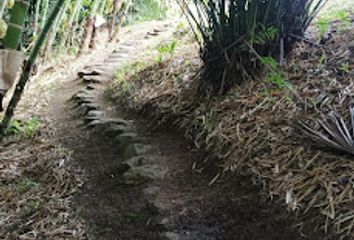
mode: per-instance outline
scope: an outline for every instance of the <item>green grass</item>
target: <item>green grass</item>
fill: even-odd
[[[138,61],[131,63],[124,66],[118,69],[115,74],[115,79],[119,82],[123,82],[126,80],[127,76],[131,76],[147,67],[149,65],[144,61]]]
[[[32,138],[38,131],[40,127],[40,122],[39,118],[35,117],[33,117],[28,120],[24,121],[20,120],[13,120],[10,125],[9,129],[6,131],[6,135],[8,136],[15,135],[20,135],[27,138]]]
[[[17,184],[17,191],[21,193],[27,192],[29,190],[38,186],[39,185],[38,183],[26,178],[27,179],[24,179]]]
[[[334,21],[339,21],[339,30],[344,29],[345,29],[351,26],[351,20],[349,12],[347,10],[337,9],[333,9],[330,11],[326,11],[321,14],[315,21],[315,25],[319,32],[320,37],[321,37],[325,36],[327,32],[328,32],[330,27],[330,23]]]
[[[327,14],[331,14],[333,12],[344,10],[354,9],[354,4],[352,0],[329,0],[319,14],[320,17]]]
[[[127,24],[131,24],[146,21],[157,20],[161,20],[166,18],[168,9],[166,3],[166,1],[162,0],[133,0],[132,9],[129,14],[127,20]]]

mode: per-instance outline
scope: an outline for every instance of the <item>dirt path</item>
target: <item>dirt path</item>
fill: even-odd
[[[99,240],[152,240],[156,239],[185,240],[266,240],[301,239],[293,225],[293,219],[284,213],[284,207],[275,208],[260,194],[260,190],[249,181],[241,177],[218,182],[208,186],[216,173],[194,167],[203,160],[204,156],[194,150],[184,139],[182,134],[170,129],[150,132],[149,122],[131,113],[125,113],[104,98],[105,81],[112,79],[115,69],[136,58],[147,48],[152,46],[162,39],[169,36],[172,28],[164,23],[155,23],[126,33],[118,45],[111,45],[90,55],[73,69],[62,68],[63,72],[58,81],[52,84],[50,89],[43,85],[50,93],[47,109],[54,123],[53,136],[58,143],[71,150],[77,169],[83,169],[86,180],[80,192],[76,197],[75,206],[79,218],[83,218],[88,225],[88,239]],[[156,36],[146,32],[154,33],[154,29],[158,29],[160,33]],[[75,73],[83,71],[80,78]]]

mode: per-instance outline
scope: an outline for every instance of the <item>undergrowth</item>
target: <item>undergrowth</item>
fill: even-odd
[[[10,124],[10,126],[6,131],[5,135],[7,136],[18,135],[22,136],[26,138],[33,138],[34,136],[38,131],[40,127],[40,119],[36,117],[33,117],[27,120],[13,120]]]
[[[353,237],[354,212],[348,208],[348,203],[352,201],[353,189],[350,184],[354,170],[354,164],[350,156],[319,148],[319,142],[314,145],[297,131],[296,121],[305,117],[316,118],[322,112],[326,112],[332,106],[345,115],[347,110],[346,106],[352,98],[347,94],[353,90],[351,71],[353,67],[350,63],[351,56],[346,46],[351,44],[353,29],[340,35],[338,31],[329,44],[320,48],[315,45],[304,43],[287,59],[287,63],[282,70],[274,58],[264,57],[260,60],[268,69],[268,76],[259,81],[249,80],[245,85],[233,87],[226,95],[220,96],[197,92],[201,81],[197,74],[201,64],[196,52],[187,47],[183,53],[174,53],[173,58],[154,63],[139,71],[119,77],[125,81],[116,81],[112,86],[112,98],[126,108],[133,109],[146,116],[157,126],[161,125],[174,126],[182,130],[187,138],[194,141],[196,148],[208,153],[207,161],[217,161],[222,173],[235,172],[248,175],[257,184],[262,185],[272,199],[285,201],[289,210],[297,213],[300,228],[309,225],[326,233],[336,235],[336,239],[347,235]],[[124,91],[124,82],[133,85],[132,91]],[[333,52],[333,48],[344,50],[340,56]],[[285,88],[285,77],[292,86]]]
[[[161,20],[165,18],[166,18],[168,9],[167,4],[165,0],[133,0],[132,7],[127,19],[127,24],[131,24],[139,22],[155,20]]]

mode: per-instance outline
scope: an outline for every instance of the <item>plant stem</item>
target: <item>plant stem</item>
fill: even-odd
[[[34,23],[34,27],[33,36],[37,36],[37,35],[39,31],[39,22],[40,14],[41,0],[37,0],[35,8],[35,14]]]
[[[7,4],[7,0],[0,0],[0,19],[2,19],[6,4]]]
[[[22,72],[20,79],[16,87],[13,95],[8,106],[4,117],[1,126],[0,138],[3,137],[10,124],[10,122],[14,115],[14,111],[18,104],[20,100],[23,93],[24,88],[31,74],[32,69],[35,62],[45,41],[46,37],[52,26],[65,1],[66,0],[58,0],[51,14],[45,24],[40,34],[36,43],[33,48],[29,57],[28,61],[23,65]]]

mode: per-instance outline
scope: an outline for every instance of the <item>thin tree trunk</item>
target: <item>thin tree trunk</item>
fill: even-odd
[[[28,61],[24,64],[19,82],[16,86],[14,93],[7,108],[4,118],[1,125],[1,137],[3,137],[10,124],[11,120],[14,115],[14,111],[18,104],[21,98],[24,89],[26,85],[31,74],[32,69],[38,56],[42,46],[45,41],[46,37],[52,26],[58,14],[64,3],[64,0],[58,0],[53,10],[45,24],[39,36],[37,41],[32,50]]]
[[[81,5],[81,1],[83,0],[76,0],[73,10],[71,13],[70,18],[69,18],[67,26],[68,26],[68,30],[64,32],[60,40],[59,46],[64,48],[67,44],[68,40],[68,36],[69,36],[71,32],[75,31],[74,24],[73,24],[75,20],[77,15],[80,11]]]
[[[40,10],[41,4],[41,0],[37,0],[36,3],[35,10],[34,27],[33,36],[37,36],[37,35],[39,32],[40,31],[39,26]]]
[[[49,0],[42,0],[41,3],[41,29],[43,29],[46,22],[46,20],[48,12],[49,4]]]
[[[89,49],[95,49],[95,41],[97,33],[97,29],[96,28],[95,23],[93,23],[91,35],[89,46]],[[95,22],[95,19],[94,20]]]
[[[62,21],[66,11],[69,4],[69,2],[68,0],[64,0],[65,2],[65,4],[61,9],[55,21],[47,38],[47,41],[45,47],[43,51],[43,59],[47,59],[45,58],[47,57],[49,52],[51,51],[58,32],[58,30]]]
[[[92,32],[94,28],[94,23],[95,15],[98,9],[99,1],[100,0],[94,0],[92,4],[92,6],[89,15],[87,16],[87,20],[85,26],[84,31],[79,48],[78,57],[86,50],[86,43],[89,38],[92,34]]]
[[[104,15],[104,11],[107,4],[107,0],[103,0],[101,3],[100,7],[98,11],[98,12],[100,15]]]
[[[2,19],[3,18],[3,14],[7,3],[7,0],[0,0],[0,19]]]
[[[77,54],[78,58],[86,49],[86,42],[89,36],[91,31],[90,31],[93,26],[93,19],[89,16],[88,15],[86,22],[84,29],[84,30],[79,47],[78,56]]]
[[[109,36],[108,41],[112,41],[114,33],[114,28],[116,24],[116,17],[117,17],[122,4],[122,0],[114,0],[113,5],[113,9],[111,22],[110,23],[108,29]]]
[[[69,46],[70,45],[74,45],[75,40],[81,33],[82,32],[76,30],[79,29],[80,24],[79,19],[81,11],[81,4],[80,7],[77,12],[72,25],[71,29],[68,34],[68,36],[66,40],[65,47]],[[85,22],[84,20],[83,22]]]
[[[125,20],[127,14],[129,10],[131,2],[132,1],[128,0],[127,2],[120,7],[119,17],[118,19],[118,23],[113,30],[113,31],[109,40],[110,42],[117,41],[118,41],[117,36],[118,38],[118,33],[119,33],[122,26]]]

